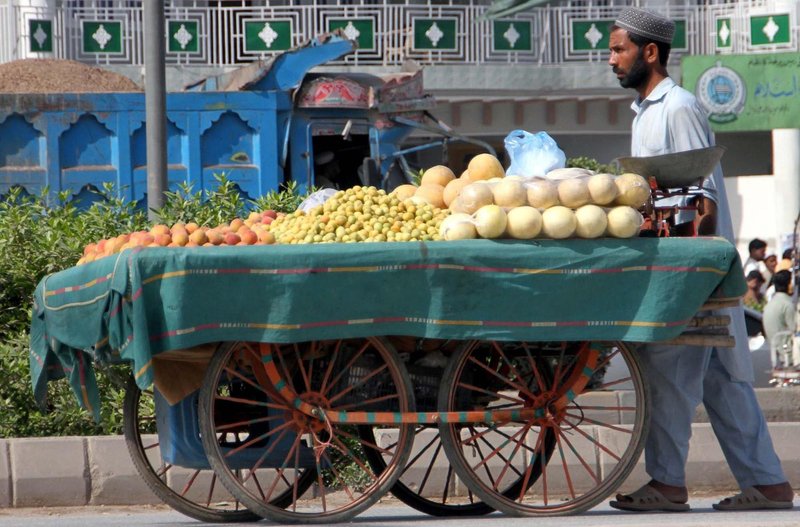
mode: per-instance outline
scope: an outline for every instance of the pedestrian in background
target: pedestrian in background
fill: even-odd
[[[766,256],[767,247],[767,243],[763,240],[756,238],[749,242],[748,249],[749,254],[743,265],[744,273],[746,277],[750,271],[757,270],[762,273],[765,269],[763,262]]]
[[[800,370],[800,357],[797,352],[792,353],[792,340],[795,330],[795,305],[790,295],[791,279],[791,273],[786,270],[775,272],[773,283],[775,290],[775,294],[765,307],[762,321],[765,335],[769,343],[773,368]]]
[[[748,289],[742,299],[744,305],[757,311],[762,312],[766,303],[766,299],[762,291],[763,286],[765,282],[764,278],[758,270],[751,270],[745,277]]]

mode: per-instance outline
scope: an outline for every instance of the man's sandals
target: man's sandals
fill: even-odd
[[[759,490],[754,487],[748,487],[738,494],[732,497],[726,498],[719,502],[712,505],[714,509],[724,511],[757,510],[788,509],[793,508],[793,501],[777,501],[771,500],[764,496]]]
[[[645,485],[633,493],[627,495],[617,494],[616,499],[611,501],[609,505],[614,508],[627,511],[653,511],[684,512],[690,510],[690,506],[686,503],[680,503],[671,501],[664,496],[660,491],[649,485]]]
[[[649,485],[645,485],[636,491],[627,495],[617,494],[616,499],[608,503],[612,507],[620,510],[631,511],[655,511],[682,512],[690,510],[689,504],[670,501],[660,491]],[[724,511],[761,510],[793,509],[793,501],[777,501],[768,499],[757,489],[753,487],[748,487],[739,494],[725,499],[712,505],[714,509]]]

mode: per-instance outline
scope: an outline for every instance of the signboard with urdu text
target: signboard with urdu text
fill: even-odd
[[[687,56],[682,59],[682,81],[685,88],[696,95],[701,105],[707,110],[713,128],[717,131],[744,131],[767,130],[778,128],[797,128],[800,124],[800,53],[777,53],[771,54]]]

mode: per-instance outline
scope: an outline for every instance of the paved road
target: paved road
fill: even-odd
[[[498,514],[480,518],[434,518],[420,514],[406,507],[393,504],[375,506],[348,524],[357,527],[421,527],[431,525],[445,527],[632,527],[640,526],[653,527],[800,527],[800,507],[790,511],[770,511],[726,513],[712,510],[711,504],[720,498],[692,498],[693,511],[687,513],[637,514],[616,511],[604,505],[582,515],[557,518],[511,518]],[[157,507],[84,507],[80,508],[41,509],[0,509],[0,527],[139,527],[174,527],[212,525],[217,524],[202,524],[168,509]],[[252,526],[271,525],[268,521],[257,524],[236,524]],[[230,526],[235,524],[218,524]]]

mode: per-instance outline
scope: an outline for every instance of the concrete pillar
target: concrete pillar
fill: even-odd
[[[772,133],[774,185],[775,189],[773,206],[774,206],[776,222],[775,229],[777,251],[781,252],[791,246],[791,235],[794,231],[794,223],[800,211],[800,129],[774,129]],[[770,206],[766,202],[764,206]]]

